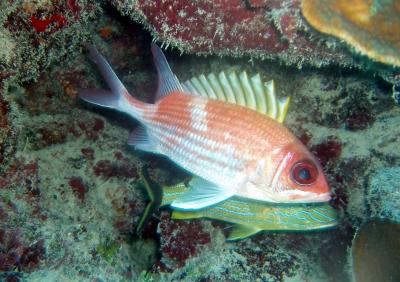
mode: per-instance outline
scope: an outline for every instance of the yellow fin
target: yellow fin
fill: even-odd
[[[141,216],[138,223],[136,227],[136,231],[139,235],[149,221],[153,214],[153,213],[157,211],[161,205],[163,196],[163,190],[161,186],[150,178],[148,174],[147,167],[143,166],[140,171],[140,175],[145,189],[147,193],[149,200],[142,215]]]
[[[247,225],[237,225],[235,226],[234,226],[227,239],[227,241],[233,241],[243,239],[251,236],[261,231],[262,230],[255,227]]]
[[[203,213],[200,211],[183,211],[173,210],[171,218],[174,219],[196,219],[201,218],[203,217]]]
[[[275,87],[273,80],[264,83],[259,73],[249,78],[245,70],[238,75],[234,71],[227,74],[223,71],[216,75],[212,72],[206,76],[202,74],[198,77],[194,77],[182,84],[183,89],[190,94],[232,103],[250,108],[268,116],[282,123],[285,119],[288,107],[290,101],[290,97],[285,97],[279,100],[276,96]]]
[[[170,205],[173,201],[189,191],[189,188],[184,184],[186,183],[182,182],[172,186],[166,186],[162,187],[163,191],[163,196],[162,200],[161,205],[162,206]]]
[[[282,98],[278,102],[278,112],[277,121],[281,123],[285,120],[289,106],[291,99],[291,97],[290,96]]]

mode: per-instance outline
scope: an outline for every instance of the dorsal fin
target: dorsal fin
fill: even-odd
[[[290,100],[290,96],[280,99],[276,98],[275,87],[273,80],[264,83],[259,73],[249,78],[246,72],[241,72],[238,76],[235,71],[227,74],[223,71],[218,76],[213,73],[206,76],[202,75],[193,78],[183,83],[182,86],[186,92],[196,96],[201,96],[237,104],[247,107],[269,116],[279,122],[283,122],[286,116]]]
[[[154,62],[158,73],[158,88],[156,96],[156,101],[165,96],[173,92],[184,92],[183,88],[175,74],[172,71],[167,61],[165,56],[160,48],[156,44],[152,43],[151,48],[152,53]]]

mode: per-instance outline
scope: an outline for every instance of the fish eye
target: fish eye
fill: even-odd
[[[292,178],[297,184],[302,185],[309,185],[313,184],[316,180],[318,175],[318,171],[316,166],[310,161],[306,160],[303,160],[298,162],[294,164],[291,170],[291,176]]]

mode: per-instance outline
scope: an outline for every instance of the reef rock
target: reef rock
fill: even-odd
[[[166,46],[172,45],[185,52],[204,54],[232,55],[237,57],[246,55],[252,58],[277,59],[284,64],[301,66],[306,65],[318,66],[337,65],[351,67],[364,68],[368,63],[361,60],[336,38],[324,36],[308,26],[301,14],[301,0],[286,0],[282,1],[270,0],[251,1],[237,0],[226,1],[222,0],[213,1],[203,0],[199,1],[181,0],[152,1],[146,0],[113,0],[113,4],[123,15],[128,15],[134,20],[141,23],[152,32],[153,38],[160,41]],[[380,65],[378,71],[374,65],[374,71],[390,82],[394,84],[397,72]],[[392,59],[388,61],[395,65],[396,60]]]
[[[370,181],[370,185],[367,197],[369,204],[371,212],[371,217],[374,217],[382,219],[387,219],[395,221],[400,223],[400,187],[399,183],[400,167],[394,167],[392,168],[386,168],[379,170],[376,174],[371,177]]]

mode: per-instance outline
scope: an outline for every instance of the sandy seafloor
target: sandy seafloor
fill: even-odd
[[[226,243],[224,233],[229,225],[205,220],[173,221],[167,208],[156,214],[142,236],[137,236],[134,230],[145,204],[144,192],[140,188],[138,169],[144,164],[149,164],[151,176],[162,184],[175,183],[187,175],[164,158],[136,152],[125,143],[129,133],[138,123],[118,113],[92,108],[77,99],[77,89],[106,86],[83,48],[76,49],[51,62],[35,81],[22,82],[18,75],[11,76],[2,82],[0,132],[2,159],[0,170],[0,280],[9,281],[352,281],[350,248],[355,231],[361,223],[375,217],[399,221],[400,139],[400,109],[391,96],[391,86],[371,73],[334,67],[320,69],[288,67],[277,62],[207,56],[183,55],[168,49],[166,55],[176,75],[183,81],[194,76],[233,68],[261,74],[264,79],[274,79],[279,97],[291,95],[292,99],[286,124],[321,160],[335,196],[332,203],[338,211],[341,221],[337,229],[308,233],[262,233],[242,241]],[[132,94],[142,100],[151,101],[157,79],[149,49],[151,38],[141,27],[115,15],[115,11],[102,14],[87,31]]]

